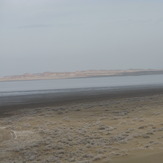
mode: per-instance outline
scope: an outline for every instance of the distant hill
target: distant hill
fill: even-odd
[[[126,76],[143,75],[161,74],[163,74],[163,70],[153,69],[130,69],[128,70],[89,70],[85,71],[67,72],[50,72],[38,73],[32,74],[26,73],[22,75],[7,76],[1,77],[0,76],[0,81],[8,81],[25,80],[39,80],[52,79],[56,79],[73,78],[77,78],[92,77],[96,77],[113,76]]]

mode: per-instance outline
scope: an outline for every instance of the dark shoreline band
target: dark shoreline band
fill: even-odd
[[[150,85],[148,86],[133,86],[121,87],[109,88],[83,89],[76,89],[71,91],[55,93],[36,94],[26,95],[16,96],[12,96],[0,97],[0,113],[6,111],[12,110],[20,108],[27,108],[42,107],[61,105],[72,103],[84,102],[95,101],[99,101],[113,99],[122,98],[147,96],[152,95],[156,95],[163,94],[163,85],[153,85],[155,86]]]

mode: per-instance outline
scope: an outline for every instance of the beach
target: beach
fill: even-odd
[[[76,90],[68,93],[31,95],[8,97],[1,97],[0,112],[0,162],[5,163],[19,163],[26,162],[33,163],[37,162],[46,163],[67,163],[71,162],[78,163],[135,163],[139,162],[144,163],[163,163],[163,88],[160,86],[156,87],[137,87],[133,88],[125,87],[121,89],[107,91],[107,89],[97,90],[84,90],[86,91]]]

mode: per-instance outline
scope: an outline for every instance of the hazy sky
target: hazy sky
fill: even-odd
[[[32,73],[50,71],[74,71],[92,69],[119,69],[142,68],[163,68],[163,0],[0,0],[0,76],[26,73]]]

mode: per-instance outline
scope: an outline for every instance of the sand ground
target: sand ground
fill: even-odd
[[[52,106],[33,108],[23,108],[7,112],[0,117],[0,162],[5,163],[27,163],[25,162],[33,163],[37,162],[46,163],[67,163],[71,162],[78,163],[145,163],[163,163],[163,95],[150,95],[150,96],[126,98],[112,99],[106,100],[67,104],[56,106]]]

